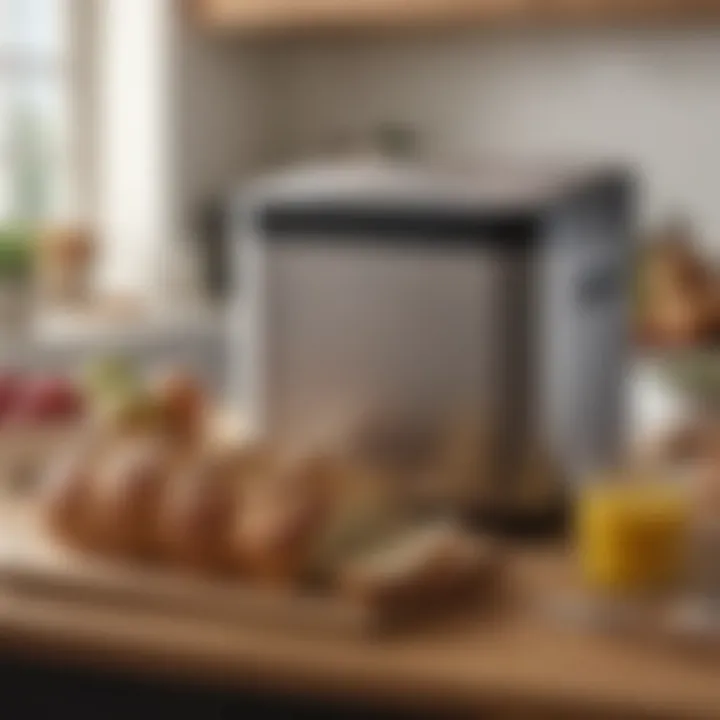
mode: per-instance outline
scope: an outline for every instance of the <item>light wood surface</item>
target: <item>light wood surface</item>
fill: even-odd
[[[468,25],[491,26],[521,24],[597,24],[677,22],[697,22],[720,19],[720,3],[715,0],[356,0],[352,1],[334,0],[191,0],[191,9],[198,22],[207,29],[250,35],[318,30],[350,30],[418,28],[464,27]]]
[[[18,522],[16,532],[0,539],[0,583],[13,592],[36,598],[54,599],[60,597],[73,600],[79,605],[136,609],[172,614],[181,621],[189,617],[211,617],[232,627],[240,623],[259,625],[290,632],[331,633],[338,635],[371,634],[380,618],[369,608],[320,595],[315,596],[296,592],[289,588],[260,587],[246,582],[227,580],[220,581],[162,567],[145,566],[111,560],[62,548],[45,535],[39,522],[30,514],[27,522]]]
[[[566,556],[556,550],[519,553],[512,575],[519,596],[529,600],[490,614],[480,612],[451,620],[416,633],[382,641],[273,632],[239,623],[231,628],[211,617],[180,621],[173,615],[89,604],[61,598],[47,599],[0,585],[0,648],[35,657],[52,657],[79,664],[105,665],[157,677],[190,678],[244,688],[294,692],[321,697],[370,700],[426,709],[436,707],[446,718],[452,710],[486,710],[495,706],[548,713],[550,717],[657,717],[720,718],[720,660],[688,656],[620,639],[588,635],[554,625],[536,610],[533,599],[561,586],[571,567]],[[12,534],[16,515],[5,509],[3,519],[5,531]]]
[[[472,565],[466,568],[464,582],[441,595],[446,601],[439,602],[438,585],[424,588],[436,599],[422,603],[422,588],[417,587],[413,595],[417,604],[412,614],[406,602],[400,608],[380,602],[365,601],[335,592],[330,588],[309,588],[294,584],[272,586],[245,578],[205,576],[158,563],[146,565],[108,558],[67,548],[48,535],[32,507],[17,508],[13,518],[13,532],[0,536],[0,585],[17,594],[46,599],[70,598],[79,605],[108,606],[174,615],[180,623],[189,618],[213,618],[231,631],[239,624],[317,636],[323,634],[366,637],[411,631],[433,620],[439,614],[461,612],[489,601],[501,579],[501,560],[493,546],[484,544]]]

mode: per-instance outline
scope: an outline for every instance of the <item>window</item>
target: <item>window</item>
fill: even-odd
[[[0,223],[10,220],[31,221],[63,214],[68,202],[69,186],[67,114],[64,107],[69,94],[67,31],[68,20],[67,5],[73,0],[0,0]]]

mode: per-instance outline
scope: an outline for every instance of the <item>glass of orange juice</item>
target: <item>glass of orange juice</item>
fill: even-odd
[[[588,586],[594,590],[609,594],[645,593],[670,588],[680,581],[687,564],[688,539],[690,520],[690,501],[687,491],[680,485],[652,479],[621,478],[589,485],[581,491],[578,505],[577,524],[577,540],[582,575]]]

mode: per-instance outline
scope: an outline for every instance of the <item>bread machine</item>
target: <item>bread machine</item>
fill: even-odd
[[[545,517],[567,483],[578,482],[619,455],[623,433],[623,381],[628,353],[627,308],[633,185],[626,172],[613,167],[562,167],[490,162],[467,168],[372,160],[299,168],[259,180],[243,191],[233,213],[237,244],[237,310],[247,321],[246,334],[233,330],[235,398],[249,412],[257,430],[281,442],[320,442],[338,438],[391,455],[422,455],[426,469],[411,474],[419,487],[432,474],[433,501],[501,521]]]

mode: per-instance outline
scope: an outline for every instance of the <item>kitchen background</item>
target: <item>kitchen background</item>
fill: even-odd
[[[348,144],[368,142],[377,126],[388,122],[411,126],[425,149],[434,154],[475,155],[498,153],[621,158],[638,166],[644,179],[643,218],[650,224],[677,212],[692,219],[708,252],[719,253],[720,215],[713,188],[720,153],[714,132],[720,113],[714,69],[720,56],[720,36],[712,29],[563,29],[440,32],[438,37],[395,35],[377,38],[318,38],[262,41],[212,36],[184,22],[172,0],[110,2],[100,20],[102,35],[98,50],[100,99],[98,193],[112,282],[145,290],[149,282],[132,271],[130,246],[153,256],[162,246],[173,250],[178,232],[188,231],[195,208],[211,195],[226,195],[246,177],[266,165]],[[147,40],[129,58],[128,48],[141,32]]]
[[[672,718],[671,705],[717,719],[720,699],[714,662],[686,664],[684,652],[662,653],[654,641],[716,647],[719,634],[720,402],[720,202],[720,5],[701,0],[0,0],[0,445],[7,495],[0,504],[0,663],[10,643],[48,646],[62,663],[72,657],[137,662],[142,678],[177,667],[197,680],[227,678],[244,690],[315,691],[321,701],[399,701],[488,712],[488,704],[584,717],[584,708]],[[591,228],[572,249],[536,238],[536,196],[530,198],[523,247],[543,248],[525,264],[506,254],[506,226],[479,213],[483,240],[500,240],[503,253],[461,255],[357,248],[357,218],[333,232],[352,241],[336,248],[275,243],[303,233],[272,224],[299,194],[252,196],[264,221],[244,236],[243,250],[267,272],[235,276],[235,209],[257,175],[299,161],[350,156],[368,159],[390,152],[467,161],[490,156],[617,161],[639,180],[632,361],[616,396],[624,351],[621,297],[608,271],[624,263],[624,177],[600,178],[597,202],[570,207],[570,228]],[[445,221],[448,184],[432,185],[379,163],[349,178],[368,184],[350,197],[421,198],[379,218],[381,224],[434,208]],[[299,433],[249,439],[233,413],[250,384],[272,414]],[[414,620],[407,607],[453,622],[387,642],[365,642],[368,636]],[[329,452],[307,453],[308,435],[337,430],[338,409],[351,428]],[[616,398],[628,400],[630,455],[615,454]],[[563,535],[556,544],[510,542],[489,533],[497,529],[527,536]],[[312,188],[333,209],[338,189],[332,172],[324,191],[317,173]],[[651,648],[613,645],[607,631],[649,639]],[[461,596],[474,599],[466,617],[448,617]],[[235,291],[267,290],[255,308]],[[530,295],[531,276],[555,291]],[[156,707],[130,692],[148,715]],[[87,709],[86,677],[77,690]]]
[[[200,364],[215,386],[221,383],[226,323],[223,311],[208,302],[201,259],[221,231],[208,232],[208,208],[224,208],[253,174],[285,162],[331,152],[369,151],[381,128],[392,125],[412,134],[420,154],[468,157],[487,155],[612,158],[628,162],[638,172],[642,186],[640,210],[643,233],[649,235],[669,219],[686,221],[706,256],[720,255],[720,205],[716,202],[720,148],[716,136],[720,112],[716,72],[720,55],[720,34],[712,24],[639,23],[602,27],[582,22],[564,27],[506,27],[347,34],[320,33],[264,37],[211,26],[176,0],[36,0],[25,4],[20,23],[53,9],[63,43],[52,42],[62,77],[57,126],[64,126],[64,201],[57,220],[90,226],[97,250],[92,279],[98,297],[129,297],[145,308],[124,322],[96,313],[43,312],[36,340],[65,358],[108,343],[119,343],[144,354],[171,344],[193,364]],[[638,428],[652,427],[674,413],[676,403],[643,366],[631,393]]]

